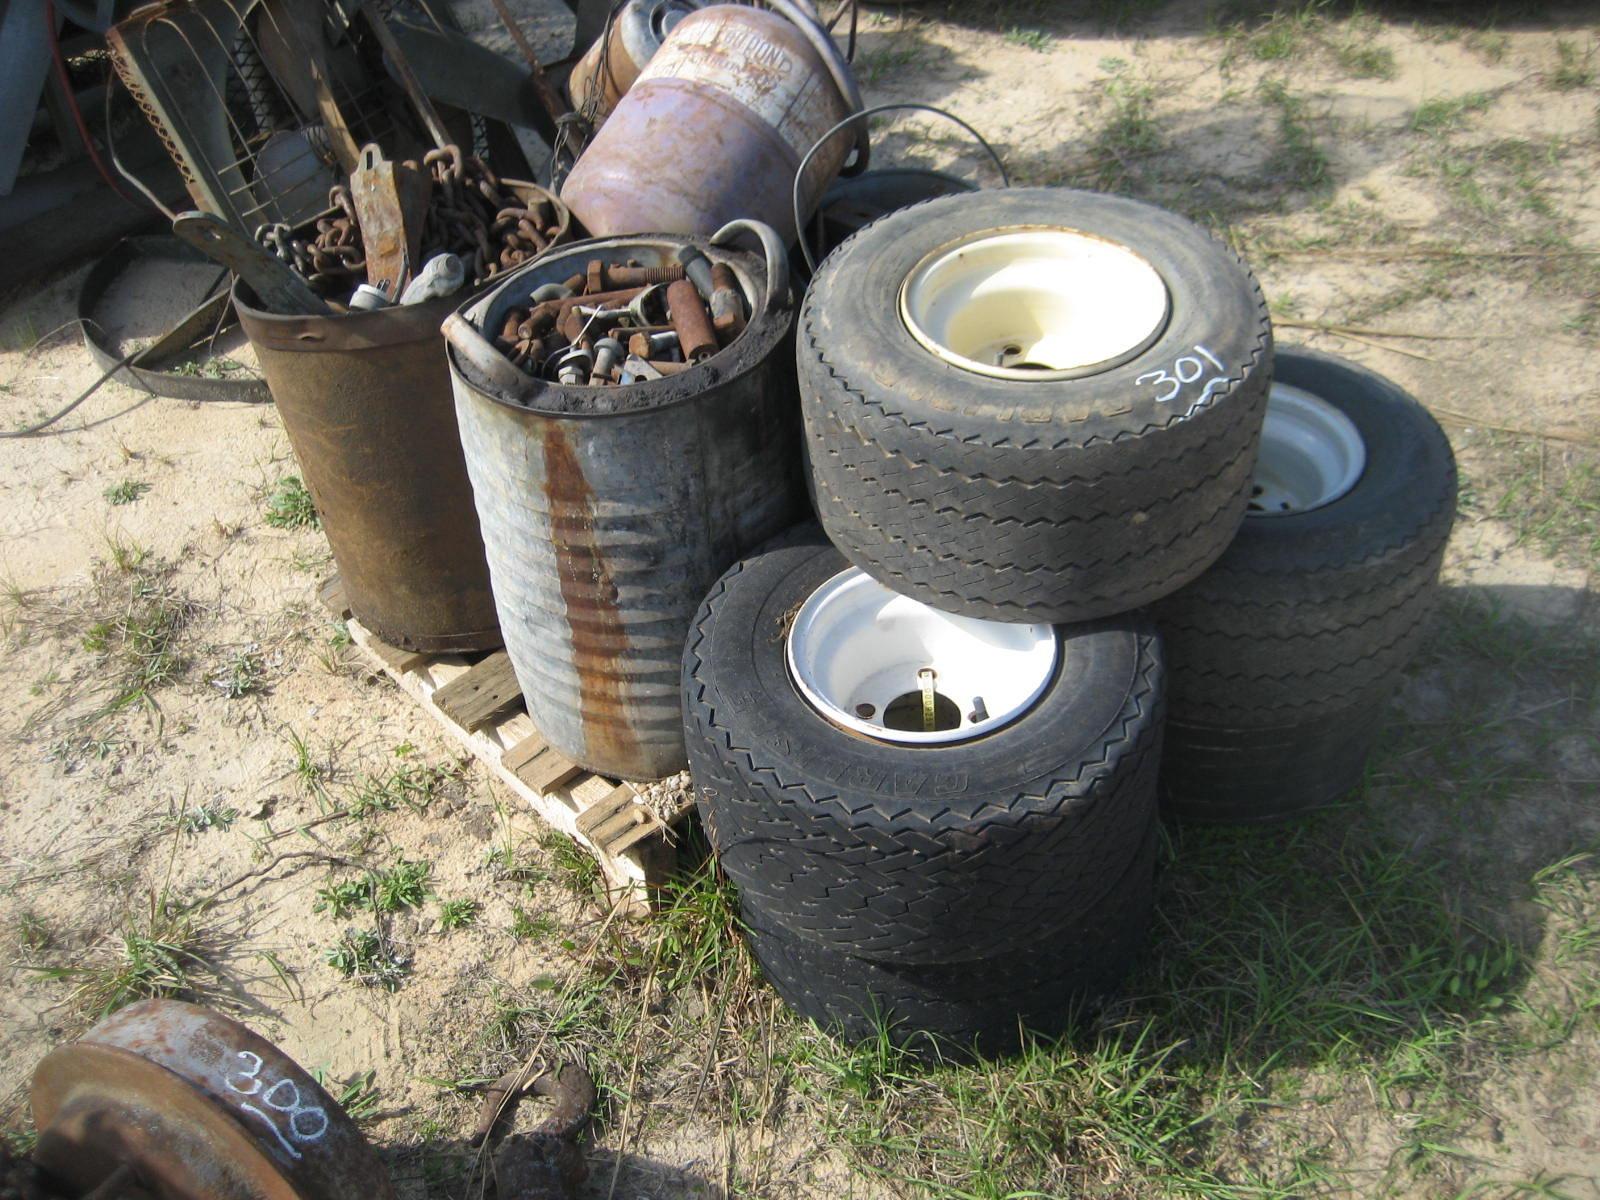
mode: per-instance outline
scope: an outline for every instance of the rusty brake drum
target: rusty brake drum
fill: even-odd
[[[137,1003],[100,1022],[78,1041],[55,1049],[37,1066],[30,1101],[39,1138],[33,1158],[40,1167],[63,1183],[87,1192],[127,1164],[146,1193],[165,1200],[393,1200],[394,1193],[383,1164],[350,1117],[322,1087],[277,1047],[238,1023],[208,1009],[173,1001],[154,1000]]]

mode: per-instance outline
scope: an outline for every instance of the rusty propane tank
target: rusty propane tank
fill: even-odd
[[[819,23],[792,0],[774,0],[775,13],[747,6],[717,5],[688,15],[678,23],[575,164],[560,196],[592,235],[615,236],[651,231],[707,235],[733,219],[750,218],[774,227],[788,244],[794,240],[793,187],[801,159],[822,135],[862,106],[851,70]],[[812,158],[801,185],[801,213],[809,214],[854,145],[853,170],[865,168],[867,153],[864,121],[835,134]]]
[[[605,119],[638,78],[664,40],[685,16],[705,6],[703,0],[628,0],[613,13],[601,35],[573,68],[568,80],[568,91],[574,108],[595,124]]]

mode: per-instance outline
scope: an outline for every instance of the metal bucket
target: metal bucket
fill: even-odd
[[[445,326],[459,427],[488,554],[501,630],[532,720],[547,742],[574,761],[603,775],[640,780],[661,778],[685,768],[679,679],[685,638],[695,610],[720,573],[751,548],[794,523],[807,510],[793,354],[794,305],[781,249],[774,238],[767,259],[697,239],[651,236],[594,240],[553,251],[459,311]],[[717,354],[673,376],[619,387],[567,387],[520,374],[478,331],[499,330],[512,307],[526,307],[532,290],[581,272],[591,260],[661,267],[688,242],[734,269],[752,313],[745,333]],[[492,382],[476,365],[487,353],[504,366]]]
[[[283,316],[262,311],[254,294],[242,282],[234,287],[234,304],[257,355],[312,498],[322,519],[353,615],[382,639],[405,649],[431,653],[496,647],[501,644],[483,545],[458,435],[439,325],[458,298],[335,316]]]
[[[749,218],[770,225],[790,244],[796,236],[793,187],[801,159],[828,130],[862,106],[851,72],[814,18],[799,10],[791,19],[748,6],[718,5],[690,14],[677,24],[577,161],[561,190],[561,197],[581,223],[595,236],[657,231],[707,235],[735,218]],[[801,184],[801,213],[810,213],[827,184],[839,172],[854,139],[857,169],[866,167],[864,121],[856,132],[841,130],[811,159]]]
[[[594,120],[603,120],[637,79],[667,35],[688,13],[705,6],[702,0],[627,0],[612,12],[601,35],[571,70],[567,86],[574,108],[581,113],[592,112]]]

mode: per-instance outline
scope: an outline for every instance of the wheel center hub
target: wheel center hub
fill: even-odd
[[[1365,443],[1353,422],[1341,411],[1314,394],[1291,385],[1274,383],[1270,392],[1247,515],[1251,517],[1285,516],[1317,509],[1345,495],[1361,477],[1366,463]]]
[[[900,315],[913,337],[935,356],[962,369],[998,378],[1030,381],[1068,379],[1093,374],[1127,361],[1152,344],[1167,325],[1171,301],[1162,277],[1148,261],[1123,245],[1071,229],[1044,227],[1003,230],[980,234],[941,248],[924,258],[907,276],[900,291]]]
[[[850,568],[821,585],[802,605],[789,631],[786,650],[791,676],[803,698],[826,719],[845,729],[884,741],[915,745],[947,744],[982,736],[1012,723],[1033,705],[1055,674],[1061,652],[1053,628],[1046,624],[1024,625],[987,621],[941,612],[889,590],[857,568]]]

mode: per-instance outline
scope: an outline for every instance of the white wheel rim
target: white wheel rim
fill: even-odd
[[[1314,394],[1291,385],[1274,383],[1269,395],[1247,515],[1251,517],[1281,517],[1311,511],[1335,501],[1350,491],[1365,470],[1366,454],[1364,442],[1354,423],[1341,411]]]
[[[962,369],[997,378],[1022,381],[1044,381],[1083,377],[1125,362],[1152,344],[1166,326],[1171,300],[1161,276],[1146,259],[1120,244],[1067,228],[1023,228],[979,234],[939,249],[926,257],[907,275],[900,292],[900,314],[912,337],[938,358]]]
[[[826,719],[850,731],[879,740],[911,745],[938,745],[967,740],[998,730],[1023,715],[1046,689],[1055,673],[1060,653],[1053,628],[1046,624],[1026,625],[987,621],[941,612],[888,589],[857,568],[849,568],[818,588],[799,609],[786,640],[790,674],[803,698]],[[931,685],[933,722],[924,721]]]

